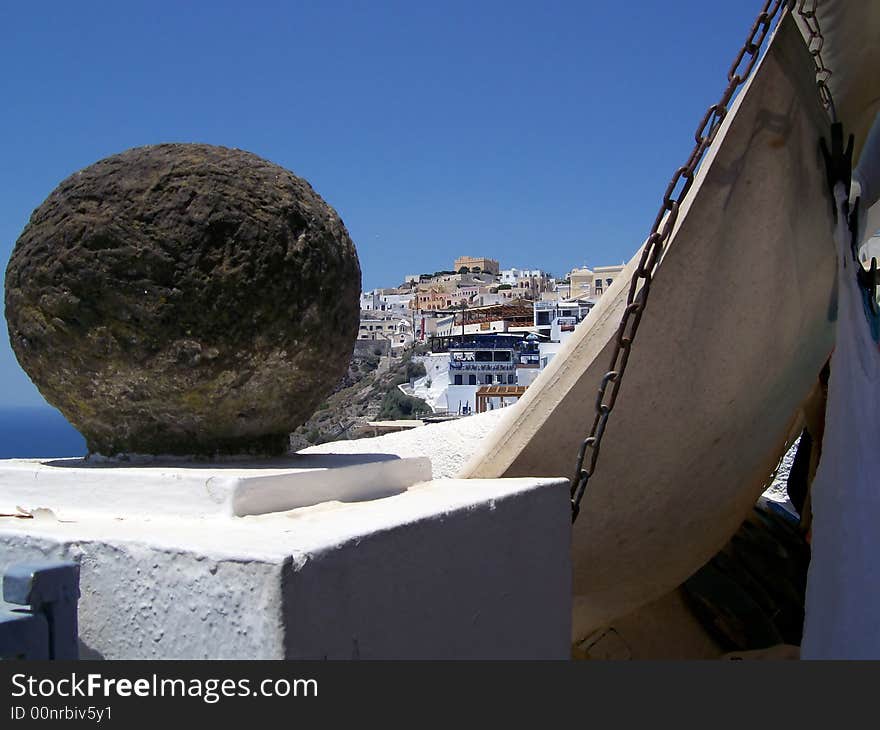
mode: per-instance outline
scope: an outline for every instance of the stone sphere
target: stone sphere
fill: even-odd
[[[98,162],[64,180],[34,212],[16,244],[6,271],[5,307],[11,345],[21,365],[49,403],[58,408],[85,437],[90,451],[107,455],[126,453],[197,455],[285,453],[290,432],[307,420],[346,372],[358,331],[360,270],[355,248],[341,219],[302,178],[246,151],[199,144],[163,144],[132,149]]]

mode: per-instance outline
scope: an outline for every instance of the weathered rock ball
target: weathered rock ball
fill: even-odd
[[[6,271],[5,305],[11,343],[19,362],[42,393],[85,437],[90,451],[105,454],[277,454],[286,451],[289,432],[305,421],[345,373],[358,331],[360,270],[355,248],[340,218],[303,180],[282,168],[245,151],[198,144],[165,144],[132,149],[103,160],[65,179],[35,212],[17,242]]]

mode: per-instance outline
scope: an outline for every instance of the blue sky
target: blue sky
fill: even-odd
[[[169,141],[197,141],[248,149],[303,176],[340,213],[358,249],[365,288],[397,285],[406,274],[450,268],[456,255],[491,256],[508,267],[543,268],[559,275],[576,265],[616,264],[630,257],[648,231],[665,185],[692,145],[692,134],[706,107],[720,96],[729,64],[745,37],[761,2],[699,3],[689,0],[610,2],[373,1],[199,2],[33,2],[2,0],[0,7],[0,136],[0,260],[4,266],[32,210],[68,175],[104,157],[134,146]],[[42,404],[42,399],[10,353],[4,317],[0,349],[0,406]]]

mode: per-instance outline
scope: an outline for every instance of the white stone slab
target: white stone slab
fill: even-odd
[[[430,459],[434,478],[457,477],[468,459],[474,454],[501,420],[506,409],[497,409],[454,420],[430,424],[414,429],[387,434],[376,437],[325,443],[302,450],[300,454],[339,453],[353,454],[377,452],[395,454],[401,457],[425,456]]]
[[[354,455],[340,454],[297,455],[264,462],[235,462],[208,464],[178,460],[125,465],[118,462],[91,462],[80,459],[17,459],[0,461],[0,515],[48,509],[61,520],[85,515],[203,517],[224,515],[244,516],[291,509],[333,500],[352,501],[380,498],[431,479],[431,462],[425,457],[400,458],[392,454],[367,453]]]
[[[32,518],[0,517],[0,573],[13,562],[53,559],[75,560],[81,567],[80,633],[82,658],[227,658],[250,659],[316,658],[568,658],[570,645],[571,597],[570,522],[567,481],[558,479],[525,478],[492,480],[440,480],[416,485],[386,498],[355,502],[333,501],[283,512],[243,517],[187,517],[93,514],[62,521],[43,511]]]

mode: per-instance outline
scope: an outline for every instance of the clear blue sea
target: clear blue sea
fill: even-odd
[[[48,407],[16,408],[0,407],[0,458],[52,457],[83,456],[86,452],[85,440],[67,421],[58,411]]]

